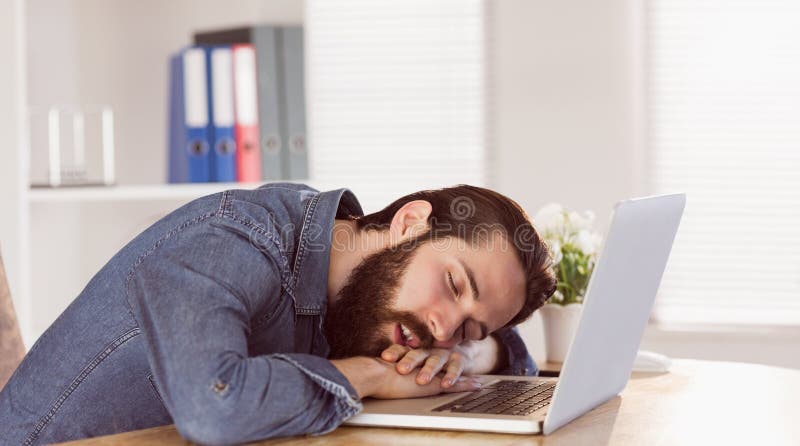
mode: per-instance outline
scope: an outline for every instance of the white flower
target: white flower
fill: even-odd
[[[560,229],[564,223],[564,211],[562,206],[557,203],[549,203],[541,208],[536,214],[533,222],[536,228],[537,228],[545,233],[554,232]]]
[[[594,219],[595,217],[593,211],[585,211],[582,215],[575,211],[568,212],[568,218],[569,222],[576,231],[585,230],[591,230],[594,223]]]
[[[552,296],[551,299],[553,302],[559,302],[563,301],[564,297],[562,293],[558,290],[556,290]]]
[[[553,264],[555,265],[559,264],[563,256],[562,254],[560,241],[557,239],[549,240],[551,254],[553,258]]]
[[[579,249],[586,254],[594,254],[597,249],[596,242],[596,238],[592,236],[589,230],[585,229],[581,229],[578,233],[575,242],[575,246]]]
[[[536,213],[533,223],[542,237],[549,245],[554,265],[558,265],[564,257],[561,251],[563,244],[572,244],[587,255],[594,255],[599,251],[601,239],[599,235],[592,231],[595,220],[595,214],[588,210],[581,213],[574,211],[570,211],[557,203],[548,203]]]

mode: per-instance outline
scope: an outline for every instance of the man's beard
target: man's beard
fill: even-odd
[[[324,332],[331,349],[329,359],[335,359],[359,356],[379,357],[381,353],[393,343],[392,339],[386,336],[386,327],[399,323],[409,328],[420,341],[420,348],[430,348],[433,343],[433,337],[425,324],[414,314],[393,309],[401,280],[417,249],[426,242],[425,237],[421,237],[373,254],[364,259],[350,274],[335,303],[329,305],[323,326]]]

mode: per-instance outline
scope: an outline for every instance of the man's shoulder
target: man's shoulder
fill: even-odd
[[[318,201],[322,203],[327,212],[319,212],[319,206],[312,207],[326,220],[330,217],[332,226],[332,218],[363,215],[363,211],[358,200],[349,189],[341,188],[322,192],[315,188],[303,183],[277,182],[268,183],[251,190],[228,190],[229,199],[232,203],[245,202],[268,210],[272,215],[272,223],[285,224],[302,224],[307,216],[306,212],[312,203]]]
[[[268,183],[254,189],[233,189],[225,192],[221,205],[223,220],[228,220],[231,225],[246,227],[252,242],[254,237],[260,241],[277,247],[283,256],[291,260],[299,240],[310,203],[320,195],[319,191],[307,185],[298,183]]]
[[[330,245],[329,239],[335,218],[346,218],[363,215],[359,202],[350,190],[343,188],[322,192],[305,184],[281,182],[265,184],[255,189],[247,190],[230,190],[226,192],[222,202],[223,217],[229,217],[238,223],[242,223],[268,237],[275,236],[280,243],[283,252],[293,259],[295,248],[299,246],[301,234],[305,234],[305,242],[320,246]]]
[[[231,210],[235,213],[250,213],[259,208],[264,210],[269,216],[270,223],[277,224],[299,223],[302,219],[305,208],[314,197],[321,192],[307,185],[299,183],[285,183],[268,183],[251,190],[228,190]],[[258,220],[262,217],[254,217]]]
[[[254,190],[272,194],[297,195],[312,195],[319,194],[320,191],[304,183],[278,182],[272,182],[261,185]]]

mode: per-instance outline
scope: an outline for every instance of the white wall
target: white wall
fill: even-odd
[[[497,189],[514,197],[526,208],[532,211],[549,201],[557,201],[574,208],[595,210],[600,218],[607,217],[614,202],[637,192],[636,115],[638,81],[636,74],[638,36],[635,28],[638,24],[633,0],[612,0],[601,2],[570,0],[560,1],[496,0],[491,2],[493,19],[495,150],[493,183]]]

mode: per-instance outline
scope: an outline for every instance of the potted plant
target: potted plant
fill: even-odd
[[[582,214],[566,209],[558,203],[550,203],[540,209],[534,219],[534,224],[549,247],[552,255],[554,272],[558,282],[556,291],[540,310],[543,322],[545,342],[548,362],[563,363],[577,327],[587,286],[593,270],[601,241],[601,236],[593,230],[594,214],[589,210]]]

